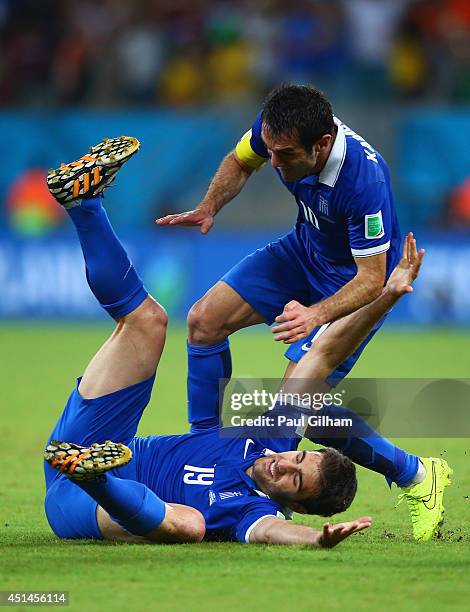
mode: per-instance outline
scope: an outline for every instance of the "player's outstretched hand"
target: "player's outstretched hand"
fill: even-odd
[[[413,289],[412,285],[418,276],[425,252],[424,249],[417,250],[416,241],[411,231],[405,238],[402,253],[402,257],[398,264],[392,272],[386,284],[386,289],[394,295],[399,297],[407,293],[411,293]]]
[[[319,540],[319,546],[326,548],[330,548],[335,546],[354,533],[357,533],[370,527],[372,523],[372,518],[369,516],[364,516],[354,521],[341,523],[334,525],[330,525],[327,521],[323,526],[323,530]]]
[[[176,225],[190,227],[199,226],[201,234],[208,234],[214,223],[214,217],[208,213],[200,209],[196,209],[187,212],[179,213],[165,216],[156,220],[156,224],[163,226],[167,225],[172,226]]]

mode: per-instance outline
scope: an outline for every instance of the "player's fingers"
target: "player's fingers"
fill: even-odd
[[[213,225],[213,223],[211,219],[207,219],[201,224],[200,228],[200,232],[203,234],[207,234],[209,232]]]
[[[297,316],[297,313],[294,311],[285,311],[284,309],[283,313],[282,313],[275,318],[275,322],[281,323],[294,320]],[[277,326],[272,329],[274,330],[277,329]]]
[[[365,515],[363,516],[358,518],[355,522],[360,523],[367,523],[371,524],[372,522],[372,517],[369,515]]]
[[[168,224],[176,215],[167,215],[163,217],[156,219],[156,223],[162,225]]]
[[[337,536],[342,534],[348,530],[348,524],[339,523],[341,524],[333,525],[331,528],[331,534]]]
[[[277,334],[281,332],[288,331],[289,331],[298,327],[299,327],[299,322],[294,319],[292,320],[288,320],[278,325],[273,326],[272,329],[272,333]]]
[[[403,243],[402,252],[402,257],[403,259],[407,259],[408,251],[408,246],[409,234],[407,234],[404,239]]]
[[[285,345],[286,344],[292,344],[300,340],[305,339],[308,335],[308,330],[304,327],[303,326],[298,329],[298,331],[295,330],[291,332],[292,335],[288,338],[284,340]]]
[[[371,525],[371,523],[362,523],[358,525],[357,525],[355,529],[354,528],[354,533],[357,533],[364,530],[369,528]]]
[[[184,215],[179,215],[170,220],[169,223],[171,225],[177,224],[184,225],[197,225],[199,221],[190,215],[182,214]]]
[[[289,311],[301,305],[300,304],[299,302],[295,300],[292,300],[286,304],[284,308],[285,311]]]
[[[285,343],[291,344],[307,336],[308,332],[303,326],[299,327],[296,327],[293,329],[282,333],[274,337],[278,341],[282,341]]]
[[[413,279],[415,279],[418,277],[423,260],[425,254],[425,250],[421,248],[417,255],[416,259],[413,263]]]
[[[417,251],[416,244],[416,240],[413,238],[410,242],[410,260],[413,264],[416,261],[417,257]]]
[[[295,342],[308,334],[306,332],[298,331],[298,328],[295,329],[283,332],[275,336],[275,341],[282,341],[286,343],[291,343]]]
[[[408,245],[408,261],[411,263],[413,261],[414,255],[414,246],[416,242],[414,239],[414,236],[412,232],[409,232]]]

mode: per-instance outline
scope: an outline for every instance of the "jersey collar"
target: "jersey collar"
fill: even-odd
[[[339,176],[345,159],[347,146],[345,133],[341,122],[338,118],[334,117],[334,121],[337,128],[337,134],[329,156],[325,165],[319,175],[313,175],[305,178],[302,182],[306,182],[312,185],[318,182],[333,188]]]

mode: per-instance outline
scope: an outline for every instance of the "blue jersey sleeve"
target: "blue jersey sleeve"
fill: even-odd
[[[215,493],[208,515],[208,526],[220,533],[227,534],[223,539],[236,540],[242,542],[249,543],[250,539],[250,535],[255,526],[265,517],[270,516],[281,518],[286,518],[277,503],[267,498],[246,495],[236,496],[234,492],[225,492]]]
[[[269,155],[267,149],[261,136],[262,124],[262,112],[259,112],[252,126],[251,130],[250,145],[254,152],[265,159],[269,158]]]
[[[363,191],[348,202],[347,207],[347,213],[348,230],[350,246],[353,257],[366,257],[385,252],[389,249],[393,231],[392,206],[390,192],[385,182],[375,182],[367,185]]]
[[[279,510],[277,504],[274,503],[268,500],[261,499],[251,503],[245,508],[240,520],[236,526],[234,535],[237,540],[241,542],[249,543],[251,532],[262,519],[268,516],[273,516],[284,519],[285,517]]]

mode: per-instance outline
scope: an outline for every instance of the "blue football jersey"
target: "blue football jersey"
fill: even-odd
[[[298,208],[296,229],[298,237],[304,247],[306,255],[314,267],[325,265],[326,272],[328,262],[340,266],[347,281],[355,274],[356,266],[353,258],[371,256],[387,251],[387,277],[398,261],[400,249],[400,231],[391,188],[389,171],[383,158],[373,147],[336,117],[337,135],[325,167],[318,175],[308,176],[293,182],[284,180],[279,170],[275,168],[282,182],[295,198]],[[236,155],[246,164],[257,169],[270,157],[261,136],[262,117],[260,112],[251,129],[241,139],[236,148]]]
[[[291,517],[289,511],[257,489],[256,484],[245,472],[258,458],[274,452],[296,450],[301,438],[294,435],[290,438],[264,439],[221,436],[219,429],[215,428],[204,432],[167,436],[151,436],[144,438],[135,438],[131,446],[134,456],[133,477],[145,484],[166,502],[184,504],[198,509],[204,516],[206,523],[206,539],[237,540],[248,543],[250,534],[255,525],[265,516]],[[130,477],[125,468],[121,471],[121,476]]]

